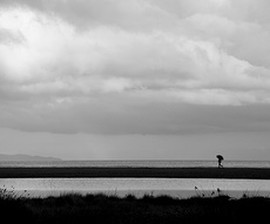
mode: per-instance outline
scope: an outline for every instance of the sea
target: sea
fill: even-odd
[[[237,198],[244,196],[261,196],[270,197],[270,180],[226,179],[186,178],[26,178],[0,178],[0,192],[21,197],[41,197],[56,196],[73,193],[84,194],[98,194],[100,193],[110,195],[112,194],[121,197],[131,194],[137,197],[141,197],[145,195],[151,195],[155,196],[162,195],[166,195],[179,198],[187,198],[195,196],[207,197],[211,197],[224,194]],[[0,162],[0,167],[163,167],[167,168],[172,167],[217,167],[217,161],[184,160],[123,160],[113,161],[106,160],[102,161],[41,161],[19,162],[10,161]],[[224,161],[224,167],[241,167],[270,168],[270,161],[237,161]]]
[[[0,167],[134,167],[132,168],[139,167],[162,167],[166,168],[199,167],[217,167],[217,161],[213,160],[97,160],[99,161],[93,160],[73,160],[75,161],[69,160],[60,160],[58,161],[0,161]],[[223,167],[245,167],[266,168],[270,168],[270,161],[251,161],[253,160],[248,161],[228,160],[223,162]]]

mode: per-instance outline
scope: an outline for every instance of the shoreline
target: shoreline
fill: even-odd
[[[210,167],[197,168],[147,168],[143,167],[139,168],[121,167],[51,167],[33,167],[29,168],[23,167],[0,167],[0,178],[134,178],[203,178],[232,179],[270,179],[270,168],[222,168],[222,169]]]

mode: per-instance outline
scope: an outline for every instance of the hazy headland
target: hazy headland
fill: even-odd
[[[7,154],[0,154],[0,162],[34,162],[51,161],[61,161],[61,159],[53,157],[36,156],[24,154],[15,154],[11,155]]]

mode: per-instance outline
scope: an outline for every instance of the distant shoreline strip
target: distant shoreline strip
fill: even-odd
[[[270,179],[270,168],[225,168],[221,169],[215,168],[150,168],[128,168],[114,167],[110,168],[106,167],[102,168],[98,167],[94,168],[80,167],[46,167],[42,168],[38,167],[31,168],[19,167],[8,167],[4,168],[0,168],[0,178],[213,178],[236,179]]]

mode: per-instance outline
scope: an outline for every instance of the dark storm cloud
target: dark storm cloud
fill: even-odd
[[[25,131],[36,132],[40,131],[58,133],[78,133],[83,132],[87,133],[111,135],[132,134],[149,134],[162,135],[165,133],[171,135],[181,135],[218,133],[231,132],[266,132],[270,131],[269,114],[269,106],[253,106],[218,106],[183,104],[175,104],[167,102],[156,102],[146,103],[136,102],[128,103],[128,100],[107,97],[106,99],[100,97],[90,102],[79,102],[64,106],[60,105],[57,108],[54,104],[50,107],[41,105],[30,103],[23,103],[19,109],[14,110],[13,106],[17,108],[18,104],[0,105],[3,111],[0,122],[3,127],[16,127],[21,130]]]

